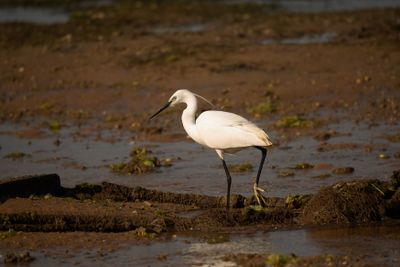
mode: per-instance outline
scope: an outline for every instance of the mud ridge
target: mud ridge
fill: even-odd
[[[156,190],[152,190],[141,187],[140,186],[132,188],[106,182],[102,182],[102,191],[97,197],[105,196],[106,198],[111,196],[113,200],[118,201],[152,201],[162,203],[172,203],[186,205],[193,205],[202,208],[210,208],[223,207],[225,203],[225,197],[215,197],[203,195],[191,194],[187,194],[164,192]],[[240,195],[235,195],[233,198],[233,207],[243,207],[246,198]]]
[[[21,231],[34,232],[38,231],[45,232],[51,232],[58,231],[62,232],[67,231],[74,231],[115,232],[128,231],[133,230],[141,226],[140,220],[141,218],[136,218],[136,220],[132,220],[132,218],[126,218],[118,216],[111,216],[101,217],[95,216],[73,215],[38,214],[36,213],[12,213],[5,215],[1,215],[0,219],[2,223],[0,230],[7,230],[11,228],[17,231]]]
[[[297,196],[284,199],[276,198],[267,198],[268,207],[255,206],[252,200],[239,195],[232,197],[234,205],[229,212],[224,209],[225,199],[222,197],[214,197],[191,194],[180,194],[147,189],[142,187],[129,187],[105,182],[100,185],[82,184],[72,188],[64,188],[59,185],[59,175],[46,176],[51,186],[44,185],[42,176],[37,177],[38,184],[31,186],[35,180],[35,176],[15,178],[0,184],[0,190],[7,188],[20,188],[3,197],[3,201],[0,205],[0,232],[12,229],[16,231],[40,231],[44,232],[61,231],[120,232],[144,229],[148,233],[159,233],[172,231],[201,230],[217,231],[224,227],[232,227],[254,225],[261,225],[278,227],[298,225],[328,225],[365,224],[382,221],[386,218],[398,218],[400,188],[399,183],[400,172],[396,171],[393,175],[391,181],[369,180],[342,182],[323,188],[313,196]]]

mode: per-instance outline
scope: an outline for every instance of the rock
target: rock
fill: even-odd
[[[329,139],[333,136],[333,133],[331,132],[318,132],[320,133],[316,133],[314,136],[315,139],[321,141],[325,141]]]
[[[278,174],[278,177],[287,177],[294,176],[295,174],[293,171],[289,170],[280,170]]]
[[[399,186],[400,188],[400,170],[396,170],[398,171],[393,171],[393,175],[392,173],[391,180],[392,186],[394,189],[394,190],[398,188]]]
[[[388,202],[386,209],[386,215],[393,218],[399,219],[400,217],[400,188],[397,189],[397,190]]]
[[[311,164],[307,163],[301,163],[297,164],[294,168],[295,169],[310,169],[315,167]]]
[[[58,195],[61,193],[62,189],[60,182],[60,177],[56,174],[45,174],[43,175],[37,175],[27,176],[8,178],[0,180],[0,200],[16,197],[28,197],[31,195],[45,195],[47,194]]]

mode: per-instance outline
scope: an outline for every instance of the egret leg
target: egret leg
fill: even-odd
[[[227,177],[227,196],[226,209],[229,210],[230,206],[230,198],[231,182],[231,176],[225,161],[226,160],[222,159],[223,166]]]
[[[259,187],[258,186],[260,177],[263,167],[267,154],[267,149],[262,147],[255,147],[260,150],[261,150],[262,155],[256,178],[255,181],[254,186],[253,188],[255,197],[259,205],[261,206],[261,204],[260,197],[264,205],[266,205],[266,202],[264,198],[261,193],[262,192],[265,190]]]

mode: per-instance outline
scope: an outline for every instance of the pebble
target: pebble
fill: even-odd
[[[349,174],[353,173],[355,169],[352,167],[343,167],[339,168],[335,168],[332,172],[335,174],[341,175],[342,174]]]

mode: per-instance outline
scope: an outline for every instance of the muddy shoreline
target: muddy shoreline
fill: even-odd
[[[67,247],[72,249],[81,245],[85,247],[103,247],[99,239],[117,238],[118,242],[111,242],[106,246],[109,251],[118,250],[124,244],[141,244],[151,242],[168,242],[172,236],[181,235],[189,232],[216,233],[218,243],[218,233],[253,233],[257,230],[270,231],[280,229],[298,229],[310,227],[331,227],[335,225],[340,227],[377,225],[385,222],[394,225],[398,224],[400,205],[399,172],[394,172],[390,183],[377,180],[343,182],[330,186],[311,196],[289,196],[285,198],[267,198],[267,207],[254,206],[254,200],[238,195],[232,197],[233,207],[228,214],[224,208],[225,198],[188,194],[180,194],[156,191],[138,187],[134,188],[108,183],[97,185],[84,184],[71,188],[60,187],[60,178],[57,174],[10,178],[0,183],[0,191],[9,192],[8,196],[3,193],[0,206],[0,230],[2,234],[1,249],[16,250],[27,249],[34,251],[55,246]],[[271,264],[276,260],[292,260],[300,267],[321,262],[340,262],[346,258],[349,266],[365,266],[362,260],[352,257],[337,257],[327,256],[298,258],[294,255],[250,255],[240,254],[226,255],[224,260],[236,262],[242,266],[261,266],[265,260],[271,260]],[[76,238],[74,233],[84,232],[88,241],[85,245],[78,241],[72,241]],[[42,237],[50,239],[41,244]],[[61,237],[66,243],[56,241]],[[24,241],[29,236],[30,242]],[[245,263],[246,258],[250,263]]]
[[[132,188],[125,186],[104,182],[100,185],[84,184],[71,188],[60,187],[60,177],[55,174],[12,178],[1,182],[0,191],[9,192],[9,195],[2,193],[1,205],[2,217],[1,230],[13,229],[19,231],[83,231],[116,232],[134,230],[140,227],[148,228],[148,225],[159,230],[149,229],[158,233],[172,231],[184,231],[188,229],[203,229],[216,225],[215,231],[222,226],[243,226],[251,224],[314,225],[340,225],[378,222],[386,218],[398,219],[400,207],[399,193],[400,177],[399,171],[394,171],[390,182],[383,182],[379,180],[368,180],[341,182],[322,189],[314,195],[300,195],[283,198],[266,198],[266,207],[257,206],[254,197],[249,198],[239,195],[233,195],[231,199],[232,209],[228,212],[223,208],[227,200],[222,197],[212,197],[201,195],[164,192],[138,187]],[[157,221],[157,215],[161,221],[154,226],[150,222]],[[108,227],[96,226],[96,223],[100,225],[111,225]],[[90,229],[90,221],[96,222]],[[79,226],[80,220],[84,228]],[[128,203],[133,206],[125,207]],[[205,221],[201,222],[203,216]]]
[[[118,263],[122,265],[181,266],[196,265],[225,266],[398,266],[399,188],[392,171],[399,170],[400,68],[400,7],[379,7],[321,10],[306,10],[254,3],[230,3],[235,1],[103,1],[41,0],[1,1],[1,10],[17,4],[28,12],[56,13],[46,22],[0,21],[0,169],[4,174],[0,179],[0,262],[27,262],[32,265],[85,266],[89,263],[104,266]],[[188,88],[210,100],[216,109],[232,111],[252,120],[271,135],[273,143],[261,182],[271,196],[265,209],[256,207],[250,193],[249,181],[254,160],[259,156],[250,151],[229,160],[232,165],[244,164],[249,168],[235,174],[233,185],[234,207],[229,215],[224,210],[224,181],[215,155],[188,143],[180,119],[181,106],[149,122],[148,117],[163,104],[177,88]],[[130,146],[143,145],[170,164],[145,175],[114,174],[109,167],[128,163]],[[61,175],[36,176],[7,180],[6,177],[55,172]],[[210,109],[205,103],[200,103],[200,111]]]

